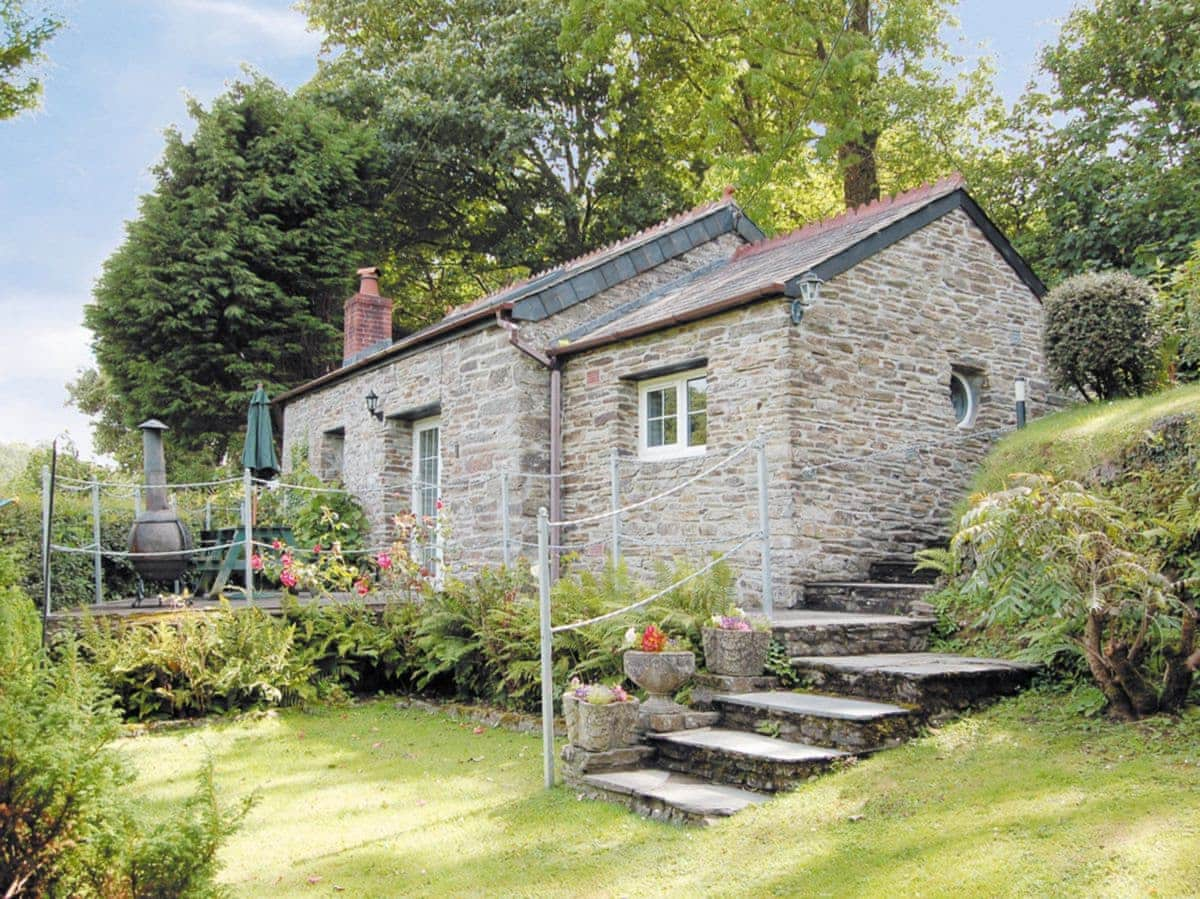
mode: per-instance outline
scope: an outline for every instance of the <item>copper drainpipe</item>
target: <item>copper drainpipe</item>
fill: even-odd
[[[561,362],[548,356],[521,339],[518,326],[499,310],[496,317],[498,325],[508,331],[510,344],[548,369],[550,374],[550,447],[549,476],[550,486],[549,517],[552,522],[562,521],[562,375]],[[554,525],[550,531],[551,553],[551,577],[555,582],[560,577],[561,527]]]

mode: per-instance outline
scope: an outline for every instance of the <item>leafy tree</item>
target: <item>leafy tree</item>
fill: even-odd
[[[385,286],[402,302],[401,323],[414,328],[443,310],[529,271],[547,267],[650,224],[685,206],[697,179],[684,162],[668,158],[657,131],[657,113],[634,85],[615,90],[611,72],[601,63],[568,71],[569,60],[558,47],[563,11],[557,0],[307,0],[301,5],[314,25],[328,33],[327,48],[338,52],[305,91],[379,129],[389,168],[386,203],[390,249]]]
[[[944,72],[957,63],[940,34],[951,23],[948,0],[810,0],[788,3],[772,0],[705,3],[694,0],[573,0],[563,42],[592,62],[601,61],[621,74],[616,85],[639,84],[653,99],[657,123],[676,155],[698,154],[707,164],[708,190],[716,179],[738,184],[752,213],[775,225],[789,224],[876,199],[882,189],[902,189],[955,168],[968,168],[980,138],[998,119],[999,107],[990,89],[990,68],[984,64],[955,83]]]
[[[1010,166],[994,195],[997,217],[1010,231],[1018,246],[1049,281],[1092,269],[1128,269],[1142,275],[1180,263],[1200,233],[1200,87],[1195,76],[1200,67],[1200,19],[1192,0],[1143,1],[1101,0],[1075,8],[1066,20],[1057,43],[1043,50],[1039,67],[1050,83],[1045,91],[1031,88],[1020,104],[1006,139]]]
[[[42,92],[42,83],[28,71],[43,59],[42,47],[62,28],[62,21],[51,15],[30,15],[25,11],[23,0],[0,0],[0,120],[11,118],[38,105]]]
[[[1058,387],[1077,389],[1086,399],[1107,399],[1142,393],[1154,384],[1159,370],[1158,337],[1153,322],[1155,293],[1145,282],[1126,273],[1107,272],[1078,275],[1057,286],[1045,298],[1045,346],[1047,361]]]
[[[978,497],[963,518],[950,546],[956,563],[942,566],[957,577],[957,589],[983,609],[981,625],[1018,629],[1025,637],[1029,657],[1048,663],[1065,649],[1079,653],[1116,717],[1129,720],[1180,708],[1186,701],[1200,657],[1195,651],[1197,616],[1184,584],[1164,575],[1162,558],[1144,543],[1138,521],[1118,504],[1071,481],[1057,481],[1048,475],[1017,475],[1012,488]]]
[[[146,195],[121,247],[106,261],[84,320],[93,333],[99,376],[86,374],[73,388],[81,407],[102,413],[96,446],[103,451],[118,448],[121,431],[152,415],[172,425],[174,443],[218,463],[243,426],[247,400],[257,381],[274,392],[316,376],[340,360],[342,302],[353,287],[346,274],[376,255],[377,212],[382,196],[379,146],[371,131],[303,98],[292,97],[266,79],[258,76],[234,85],[207,110],[195,101],[188,108],[197,125],[191,140],[170,129],[154,192]]]

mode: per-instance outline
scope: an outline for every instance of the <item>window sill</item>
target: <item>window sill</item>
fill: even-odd
[[[706,446],[687,447],[669,446],[670,447],[639,448],[638,459],[644,461],[665,461],[700,457],[706,454]]]

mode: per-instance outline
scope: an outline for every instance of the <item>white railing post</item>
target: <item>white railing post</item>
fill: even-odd
[[[540,653],[542,688],[541,692],[545,788],[553,788],[555,781],[552,649],[550,590],[549,514],[545,506],[538,510],[538,574],[540,617]]]
[[[134,509],[135,517],[139,517],[143,513],[142,490],[141,485],[134,485]]]
[[[51,611],[51,548],[50,524],[51,512],[51,475],[49,466],[42,466],[42,536],[43,556],[42,560],[43,574],[43,592],[44,612],[43,623],[47,620]],[[43,627],[43,644],[45,641],[45,627]]]
[[[102,601],[102,560],[100,494],[100,487],[97,479],[93,477],[91,487],[93,527],[94,559],[94,601],[98,606]]]
[[[210,499],[205,501],[204,520],[204,530],[208,531],[212,531],[212,501]]]
[[[774,620],[774,608],[770,538],[769,495],[769,476],[767,456],[767,442],[764,434],[760,432],[757,439],[759,520],[762,545],[762,597],[763,611],[769,622]]]
[[[244,562],[246,599],[248,603],[253,603],[253,574],[252,557],[253,553],[252,520],[253,511],[252,504],[253,491],[252,474],[250,468],[245,468],[243,478],[243,494]]]
[[[502,537],[502,564],[507,568],[511,566],[510,540],[509,500],[509,484],[507,472],[501,472],[500,477],[500,485],[501,491],[500,505]]]
[[[617,567],[621,558],[620,535],[620,478],[618,449],[612,448],[610,458],[611,509],[613,513],[611,517],[611,538],[612,544],[611,551],[613,568]]]

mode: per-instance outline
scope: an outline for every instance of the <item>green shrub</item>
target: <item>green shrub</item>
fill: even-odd
[[[236,827],[249,805],[230,813],[218,803],[210,765],[203,773],[199,792],[165,822],[146,822],[139,817],[129,787],[133,777],[120,755],[108,747],[119,731],[119,715],[113,699],[89,665],[83,665],[72,641],[61,645],[61,659],[54,663],[39,646],[36,614],[27,596],[10,582],[11,565],[0,565],[0,891],[7,896],[210,896],[215,894],[216,850]]]
[[[1047,361],[1056,384],[1061,388],[1078,390],[1085,399],[1107,399],[1143,393],[1156,383],[1159,372],[1159,337],[1152,323],[1156,295],[1146,282],[1124,272],[1076,275],[1060,284],[1045,297],[1045,346]]]
[[[312,698],[315,673],[311,659],[303,652],[294,651],[294,627],[257,609],[232,610],[225,606],[215,612],[186,612],[150,623],[124,622],[107,619],[85,619],[80,640],[82,650],[107,687],[117,695],[127,715],[139,720],[159,716],[184,717],[256,707]]]

